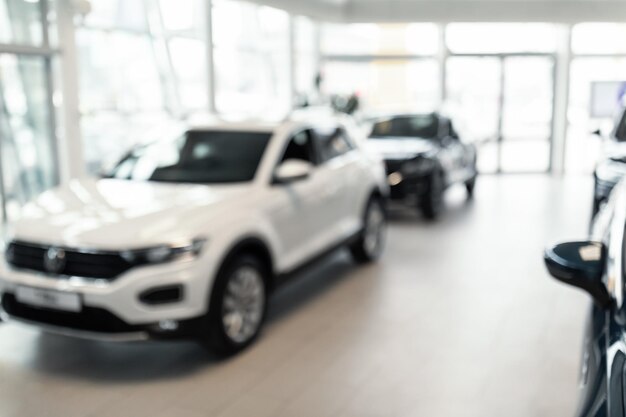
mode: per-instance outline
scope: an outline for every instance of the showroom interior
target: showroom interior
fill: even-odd
[[[432,221],[410,206],[389,204],[385,250],[376,263],[355,264],[345,249],[334,251],[273,292],[262,332],[253,344],[226,359],[188,340],[115,342],[68,337],[12,320],[0,323],[0,416],[302,417],[479,416],[574,416],[580,400],[581,357],[590,297],[551,280],[544,264],[544,248],[558,241],[588,239],[594,201],[594,170],[614,141],[616,117],[626,102],[626,2],[611,0],[0,0],[0,230],[4,239],[33,199],[49,202],[51,212],[63,210],[50,192],[79,179],[103,177],[133,149],[198,120],[233,124],[280,124],[294,112],[334,108],[349,97],[358,101],[358,110],[346,118],[359,127],[366,121],[395,114],[442,114],[449,117],[463,142],[475,148],[476,188],[471,199],[462,184],[452,184],[445,194],[444,210]]]

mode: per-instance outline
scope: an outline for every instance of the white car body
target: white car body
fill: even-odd
[[[0,292],[15,295],[18,287],[62,293],[79,294],[82,306],[106,310],[132,326],[154,325],[158,323],[195,319],[207,313],[211,289],[218,270],[234,247],[250,238],[264,244],[270,256],[274,276],[284,275],[358,234],[364,226],[363,212],[372,193],[387,194],[386,177],[382,160],[363,149],[364,140],[348,121],[334,118],[322,122],[342,127],[353,141],[354,149],[315,167],[308,178],[289,184],[274,184],[273,180],[277,165],[290,139],[296,132],[316,126],[305,121],[288,121],[275,126],[255,124],[221,124],[193,129],[200,130],[270,132],[272,137],[265,150],[253,180],[247,183],[205,185],[107,179],[81,179],[44,193],[24,208],[20,219],[11,225],[9,240],[50,247],[93,252],[119,252],[156,247],[160,245],[183,245],[195,239],[207,239],[202,251],[196,258],[131,268],[113,280],[90,279],[15,268],[3,259],[0,263]],[[179,284],[184,289],[181,301],[165,305],[147,305],[139,300],[139,295],[151,289]],[[109,339],[130,339],[138,335],[105,335],[68,328],[41,325],[40,327],[72,335]]]

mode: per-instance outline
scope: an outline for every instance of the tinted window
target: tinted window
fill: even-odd
[[[371,136],[380,138],[389,137],[406,137],[435,138],[438,136],[439,126],[439,121],[437,117],[433,115],[417,115],[415,116],[405,116],[392,118],[378,121],[374,124]]]
[[[321,161],[326,161],[347,153],[354,148],[347,136],[346,132],[342,129],[336,129],[332,132],[316,131],[316,138]]]
[[[253,179],[265,149],[271,137],[270,133],[259,133],[228,131],[190,131],[177,140],[157,143],[137,149],[114,168],[111,176],[115,178],[138,180],[190,183],[223,183],[246,182]]]
[[[316,163],[315,152],[314,154],[312,139],[312,132],[307,129],[296,134],[290,141],[280,162],[283,162],[290,159],[302,160],[314,164]]]

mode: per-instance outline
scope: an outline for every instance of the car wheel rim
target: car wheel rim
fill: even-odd
[[[375,256],[379,254],[382,249],[384,242],[385,216],[381,206],[377,203],[373,203],[370,207],[367,215],[364,242],[364,248],[369,256]]]
[[[265,294],[262,275],[258,270],[252,267],[245,266],[236,270],[231,276],[227,284],[223,303],[222,314],[222,321],[225,333],[231,340],[237,343],[244,343],[251,339],[257,332],[261,322],[265,305]]]

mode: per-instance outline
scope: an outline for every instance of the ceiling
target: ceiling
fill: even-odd
[[[573,23],[584,21],[626,22],[626,0],[620,0],[253,0],[254,2],[284,9],[297,14],[307,15],[324,21],[355,22],[448,22],[454,21],[471,22],[550,22]]]

